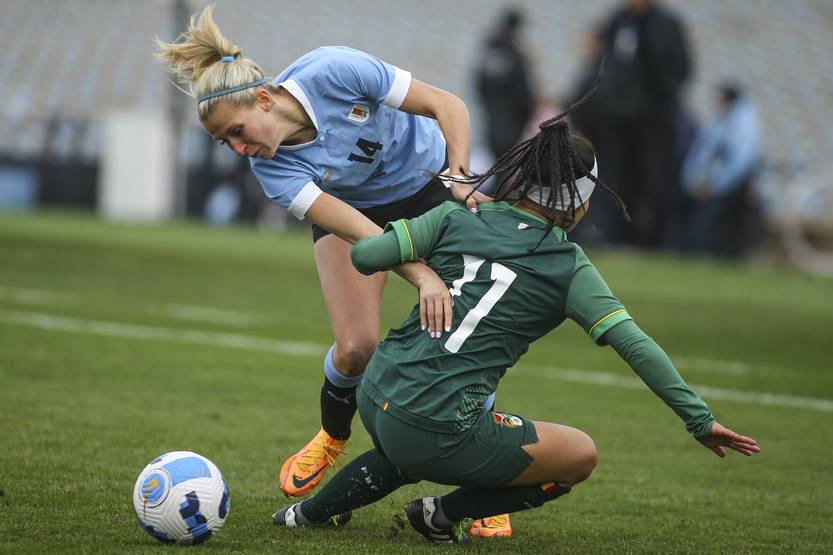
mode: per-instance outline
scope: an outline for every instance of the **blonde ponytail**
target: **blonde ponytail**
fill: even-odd
[[[167,65],[169,70],[177,76],[178,80],[187,86],[186,93],[198,100],[210,95],[236,87],[241,87],[264,79],[263,71],[253,60],[242,56],[242,49],[224,37],[212,17],[214,6],[207,6],[198,17],[192,16],[187,30],[174,42],[167,43],[156,37],[156,43],[159,50],[154,56]],[[256,87],[251,87],[198,101],[198,113],[201,120],[205,120],[215,105],[221,102],[230,102],[234,104],[249,104],[254,102]]]

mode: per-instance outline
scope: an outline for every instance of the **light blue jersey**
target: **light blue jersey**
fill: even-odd
[[[394,202],[412,196],[430,180],[428,172],[439,172],[445,160],[445,142],[437,123],[432,119],[399,111],[411,83],[411,74],[360,51],[345,47],[321,47],[299,58],[272,81],[293,95],[305,109],[317,130],[317,136],[309,143],[279,147],[274,157],[269,160],[250,158],[251,165],[266,194],[301,220],[323,190],[357,208],[365,208]]]

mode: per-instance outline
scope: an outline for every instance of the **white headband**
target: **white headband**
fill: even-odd
[[[577,208],[589,199],[594,189],[595,184],[587,175],[576,180],[576,194],[574,200],[574,206],[570,206],[570,192],[565,184],[561,184],[562,190],[561,199],[552,206],[553,209],[560,211],[570,211]],[[537,185],[532,185],[526,195],[528,199],[543,206],[547,206],[550,198],[550,192],[549,188],[543,188]],[[590,173],[593,177],[597,177],[598,168],[596,159],[594,157],[594,164]]]

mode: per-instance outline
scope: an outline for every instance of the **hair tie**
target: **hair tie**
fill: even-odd
[[[565,114],[560,114],[560,115],[545,121],[538,125],[540,130],[560,128],[564,128],[568,127],[568,124],[563,118]]]
[[[220,61],[223,62],[234,62],[236,59],[236,57],[234,56],[221,56]]]

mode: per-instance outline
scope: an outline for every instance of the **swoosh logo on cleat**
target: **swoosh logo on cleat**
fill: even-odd
[[[308,477],[302,480],[298,479],[298,478],[294,473],[292,479],[293,485],[297,488],[302,488],[309,484],[313,479],[325,469],[323,466],[314,473]]]

